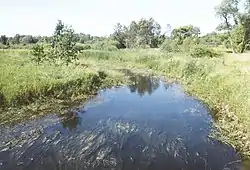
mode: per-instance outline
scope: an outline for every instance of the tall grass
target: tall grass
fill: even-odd
[[[30,62],[29,55],[30,55],[28,51],[16,51],[9,50],[5,51],[1,51],[0,56],[0,98],[2,106],[16,106],[25,105],[33,102],[39,99],[47,98],[48,97],[60,99],[66,99],[81,95],[82,94],[86,95],[94,93],[98,88],[102,85],[103,81],[106,77],[101,75],[95,70],[88,68],[84,65],[78,64],[79,65],[63,66],[56,66],[45,63],[41,65],[37,65],[34,63]]]

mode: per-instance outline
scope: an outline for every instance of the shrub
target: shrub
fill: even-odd
[[[42,45],[36,44],[38,45],[33,46],[31,53],[32,53],[32,57],[31,60],[37,62],[35,63],[39,64],[44,60],[46,56],[44,51],[44,47]]]
[[[176,52],[180,51],[177,41],[168,39],[167,38],[161,46],[161,50],[165,51],[166,52]]]
[[[55,31],[53,37],[53,42],[50,49],[48,51],[48,58],[56,64],[57,61],[61,62],[61,61],[67,65],[77,60],[78,60],[76,48],[76,39],[74,34],[74,30],[70,27],[66,26],[59,20],[56,26]]]
[[[82,52],[80,51],[91,49],[91,46],[86,44],[76,44],[75,49],[77,52]]]
[[[198,45],[200,43],[198,38],[189,37],[184,39],[182,44],[181,44],[179,48],[184,52],[190,52],[190,51],[193,47]]]
[[[215,57],[219,57],[220,55],[220,54],[216,52],[216,51],[211,48],[201,45],[198,45],[194,47],[190,50],[190,55],[195,58],[200,58],[207,57],[211,58]]]
[[[118,50],[117,46],[117,42],[116,41],[108,40],[101,40],[103,41],[98,41],[91,45],[91,49],[100,50],[112,51],[116,51]]]

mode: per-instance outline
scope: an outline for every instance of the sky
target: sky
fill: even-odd
[[[212,32],[220,22],[218,18],[215,18],[214,7],[219,4],[222,0],[0,0],[0,19],[1,23],[0,30],[0,35],[14,36],[16,33],[28,35],[52,35],[56,24],[57,20],[62,20],[65,24],[72,25],[75,31],[93,35],[102,36],[108,35],[112,33],[116,23],[120,22],[122,24],[128,25],[131,21],[146,18],[153,17],[162,27],[163,31],[166,30],[168,23],[173,28],[189,24],[200,27],[202,33]]]

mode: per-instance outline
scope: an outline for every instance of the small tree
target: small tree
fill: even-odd
[[[59,20],[56,26],[53,36],[53,41],[51,47],[48,52],[48,58],[54,62],[62,61],[63,62],[67,65],[77,60],[78,58],[77,59],[76,41],[74,31],[72,28],[64,25],[61,20]]]
[[[32,56],[31,60],[35,61],[38,65],[39,64],[44,60],[46,56],[44,51],[44,47],[41,45],[38,44],[36,45],[32,48]]]
[[[1,35],[0,38],[0,43],[4,44],[2,45],[7,45],[8,38],[4,35]]]
[[[235,54],[235,52],[243,53],[247,46],[250,40],[250,5],[249,0],[245,0],[241,1],[237,0],[222,0],[221,4],[215,8],[216,10],[216,14],[223,22],[216,28],[220,31],[226,31],[230,44],[230,46]],[[245,9],[240,6],[244,4]]]

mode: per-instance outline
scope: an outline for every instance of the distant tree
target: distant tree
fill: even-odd
[[[158,45],[158,39],[160,36],[161,30],[161,26],[152,18],[151,18],[148,20],[142,18],[138,23],[138,32],[140,39],[141,37],[141,42],[139,43],[149,45],[151,47],[157,47]]]
[[[222,45],[226,42],[228,42],[228,35],[226,33],[222,33],[213,32],[209,33],[205,35],[203,35],[200,39],[202,44],[207,45],[215,46]]]
[[[200,33],[200,29],[197,27],[195,27],[191,25],[186,25],[188,26],[184,26],[174,29],[173,30],[171,33],[171,38],[178,41],[178,43],[180,46],[183,42],[185,38],[191,38],[189,37],[195,38],[193,37],[198,37]]]
[[[113,35],[114,40],[118,41],[119,43],[120,48],[125,48],[146,47],[150,47],[155,48],[153,47],[158,47],[161,42],[162,44],[162,38],[165,37],[161,35],[161,27],[153,18],[147,19],[143,18],[138,21],[139,22],[133,21],[132,21],[128,27],[122,25],[118,23],[115,27],[115,31]]]
[[[127,29],[126,34],[127,34],[126,41],[126,47],[130,48],[134,48],[138,46],[137,42],[138,28],[139,30],[137,23],[134,21],[132,21]]]
[[[33,43],[37,43],[43,38],[40,36],[35,36],[31,37],[33,38]]]
[[[26,35],[24,36],[20,39],[20,42],[23,44],[28,44],[37,43],[37,41],[39,40],[35,39],[36,38],[31,35]]]
[[[245,10],[241,11],[240,6],[241,4],[239,0],[223,0],[220,5],[215,8],[216,12],[216,17],[217,15],[220,19],[221,17],[222,23],[216,28],[221,31],[225,31],[228,35],[231,48],[232,48],[233,52],[238,52],[242,53],[246,49],[246,45],[249,43],[250,37],[250,5],[249,0],[245,0],[244,2],[245,6]]]
[[[80,43],[87,43],[91,41],[92,39],[93,41],[93,37],[89,34],[85,34],[82,33],[78,34],[79,39],[77,41]]]
[[[1,35],[0,38],[0,43],[4,45],[7,45],[8,39],[5,35]]]
[[[14,44],[20,44],[21,37],[20,34],[16,34],[12,39],[11,43]]]
[[[124,26],[119,23],[117,23],[114,29],[114,32],[112,36],[114,40],[115,40],[119,43],[118,46],[119,50],[121,48],[126,48],[126,42],[127,34],[127,30],[126,26]]]
[[[40,38],[39,41],[39,42],[43,43],[50,44],[52,43],[53,37],[44,36]]]

